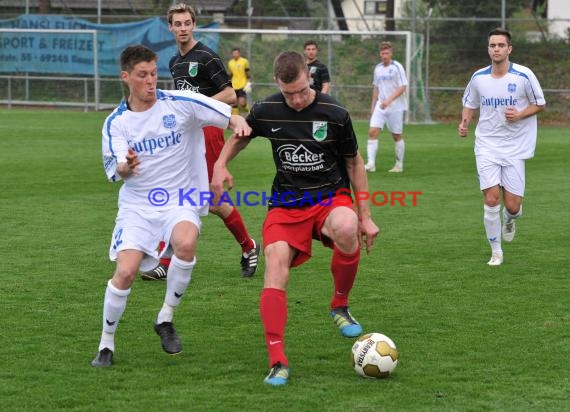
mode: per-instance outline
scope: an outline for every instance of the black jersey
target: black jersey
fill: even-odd
[[[311,79],[310,81],[311,87],[318,91],[322,91],[322,83],[330,83],[330,77],[328,69],[325,65],[318,60],[316,60],[308,64]]]
[[[182,56],[178,53],[169,60],[169,67],[176,89],[181,90],[190,90],[211,97],[227,87],[231,87],[231,81],[226,71],[224,64],[218,55],[212,50],[201,42],[198,42],[189,52]]]
[[[299,207],[309,205],[303,204],[302,199],[311,199],[313,204],[326,202],[330,197],[335,196],[340,189],[351,189],[344,158],[357,156],[358,147],[349,112],[330,96],[317,91],[315,101],[299,112],[289,107],[281,93],[275,94],[253,105],[247,120],[252,129],[251,137],[262,136],[268,138],[271,143],[276,172],[268,202],[269,207]]]

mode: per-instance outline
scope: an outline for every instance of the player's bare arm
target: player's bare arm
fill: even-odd
[[[372,98],[371,107],[370,111],[370,115],[372,115],[374,112],[375,106],[378,99],[379,93],[377,86],[375,86],[373,87]]]
[[[138,174],[138,167],[140,164],[140,160],[136,152],[131,148],[129,148],[126,157],[126,162],[122,162],[117,165],[117,172],[122,179],[126,179],[134,175]]]
[[[462,118],[460,123],[458,127],[458,132],[460,137],[466,137],[468,133],[468,127],[471,120],[473,116],[474,110],[475,109],[466,108],[464,107],[462,111]]]
[[[360,196],[355,196],[355,202],[356,202],[361,240],[365,241],[367,253],[370,253],[372,247],[375,239],[378,235],[380,230],[376,224],[372,221],[370,206],[368,199],[365,199]],[[353,157],[349,157],[345,158],[347,171],[351,184],[352,188],[355,193],[368,193],[368,187],[367,174],[364,165],[364,161],[359,153]]]
[[[518,121],[536,114],[544,110],[544,105],[540,106],[532,104],[528,106],[522,111],[518,111],[513,107],[508,107],[505,111],[505,117],[507,121],[511,123]]]
[[[228,170],[227,165],[238,153],[246,147],[251,139],[247,137],[239,137],[234,133],[226,142],[222,150],[218,159],[214,165],[212,178],[210,186],[215,196],[215,201],[224,192],[224,184],[226,184],[229,191],[233,188],[233,177]]]
[[[219,101],[221,101],[225,103],[230,105],[234,105],[237,101],[237,97],[234,89],[233,88],[228,86],[221,91],[212,96],[211,97]]]
[[[228,129],[232,130],[234,135],[241,138],[246,137],[250,135],[252,130],[251,128],[243,117],[238,115],[232,115],[229,122]]]
[[[406,86],[400,86],[390,97],[381,103],[381,109],[385,109],[394,101],[406,91]]]

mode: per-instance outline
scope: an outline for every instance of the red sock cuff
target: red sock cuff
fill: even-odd
[[[347,254],[343,252],[337,247],[335,246],[333,250],[333,258],[335,257],[343,262],[349,263],[353,263],[356,259],[357,262],[360,257],[361,252],[360,248],[357,248],[355,252],[351,254]]]

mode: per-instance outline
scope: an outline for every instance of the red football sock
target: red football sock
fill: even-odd
[[[250,251],[255,247],[241,216],[239,212],[235,206],[232,211],[224,220],[223,218],[224,223],[233,235],[238,243],[240,244],[243,253],[246,253]]]
[[[159,258],[159,263],[167,267],[170,265],[171,259],[170,257]],[[159,254],[163,251],[166,246],[166,244],[164,241],[160,241],[159,244],[158,248],[158,252]]]
[[[360,258],[360,248],[358,248],[356,252],[350,255],[348,255],[342,252],[335,246],[331,263],[331,270],[333,275],[334,285],[334,293],[331,302],[331,309],[343,306],[348,306],[348,296],[352,288],[356,276]]]
[[[262,322],[264,327],[266,344],[269,356],[269,367],[272,367],[275,363],[280,362],[284,365],[288,365],[288,361],[284,351],[284,333],[287,320],[287,302],[286,291],[272,288],[263,288],[260,300],[260,313]]]

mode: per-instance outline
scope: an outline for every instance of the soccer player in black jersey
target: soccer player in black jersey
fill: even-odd
[[[310,258],[313,239],[320,240],[324,245],[333,249],[331,265],[334,287],[330,306],[332,319],[344,337],[356,337],[362,333],[362,326],[350,315],[348,299],[359,265],[361,240],[369,252],[379,231],[371,216],[369,204],[364,195],[368,193],[367,178],[349,113],[334,98],[310,88],[310,73],[302,55],[296,52],[283,52],[274,61],[274,76],[280,92],[254,104],[246,120],[253,129],[249,137],[231,137],[226,143],[215,165],[211,186],[217,196],[221,195],[226,182],[231,189],[234,180],[227,168],[227,163],[246,147],[252,137],[263,136],[270,140],[277,172],[272,185],[268,212],[263,225],[263,244],[266,263],[263,288],[260,300],[260,310],[269,357],[270,371],[264,382],[271,385],[285,385],[289,378],[288,360],[285,354],[284,334],[287,318],[287,304],[286,289],[291,268],[301,264]],[[350,195],[351,189],[355,195],[355,206]]]
[[[175,38],[178,48],[178,53],[170,59],[169,66],[176,90],[191,90],[231,105],[236,104],[236,95],[227,72],[221,59],[214,51],[193,37],[193,31],[196,25],[196,14],[192,7],[183,3],[179,3],[170,7],[167,12],[167,16],[169,27]],[[258,264],[259,246],[249,234],[241,215],[236,207],[227,203],[209,207],[210,212],[220,217],[241,247],[242,252],[241,261],[241,276],[250,277],[254,275]],[[211,180],[213,166],[225,142],[223,129],[213,127],[207,127],[203,129],[206,146],[206,157],[209,179]],[[164,257],[158,267],[151,271],[142,274],[143,279],[150,280],[166,279],[166,271],[169,264],[169,259]]]
[[[330,75],[327,66],[317,59],[318,49],[318,45],[315,40],[309,40],[304,43],[304,53],[310,74],[310,83],[311,87],[323,93],[329,93],[330,89]]]

